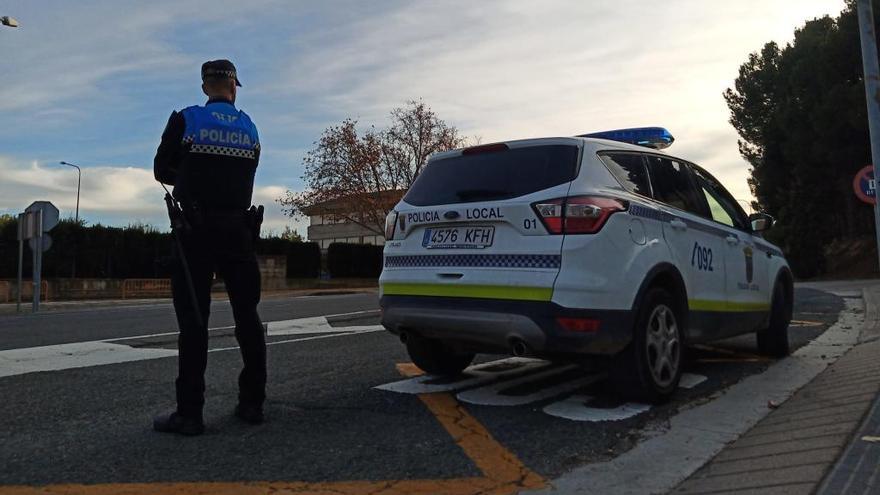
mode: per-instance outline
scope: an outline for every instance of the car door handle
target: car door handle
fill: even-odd
[[[739,242],[739,239],[735,236],[730,235],[732,236],[727,236],[726,239],[727,243],[732,246],[736,246]]]
[[[680,230],[687,230],[687,224],[683,221],[677,218],[670,221],[670,224],[673,229]]]

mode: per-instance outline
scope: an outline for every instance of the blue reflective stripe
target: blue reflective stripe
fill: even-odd
[[[681,215],[675,215],[656,208],[636,203],[630,203],[628,213],[642,218],[650,219],[662,222],[668,222],[676,218],[684,222],[689,228],[716,236],[723,237],[733,236],[742,241],[747,233],[739,232],[734,232],[703,222],[696,221],[686,218]],[[756,249],[762,252],[767,253],[781,257],[784,257],[783,252],[774,246],[755,242]]]
[[[483,255],[477,254],[445,254],[441,255],[410,255],[386,256],[384,266],[390,268],[464,267],[487,268],[519,268],[558,269],[561,265],[561,255],[500,254]]]
[[[228,103],[212,103],[205,106],[194,106],[186,108],[182,111],[186,124],[184,136],[184,142],[197,148],[197,152],[238,156],[229,150],[247,150],[252,152],[259,147],[259,140],[256,127],[247,114]]]

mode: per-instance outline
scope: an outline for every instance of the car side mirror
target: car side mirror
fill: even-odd
[[[755,213],[751,215],[750,214],[749,219],[753,232],[763,232],[770,229],[773,225],[775,223],[775,219],[771,216],[765,213]]]

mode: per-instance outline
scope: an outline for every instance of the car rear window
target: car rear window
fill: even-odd
[[[435,160],[428,163],[413,184],[404,198],[407,203],[417,206],[426,206],[506,199],[522,196],[571,181],[577,176],[579,147],[570,145],[545,145],[457,156]]]

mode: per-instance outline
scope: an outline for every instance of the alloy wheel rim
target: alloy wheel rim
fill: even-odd
[[[667,387],[672,384],[677,374],[680,365],[681,347],[677,323],[674,312],[666,305],[660,304],[654,308],[649,318],[646,339],[646,349],[649,368],[654,382],[661,388]]]

